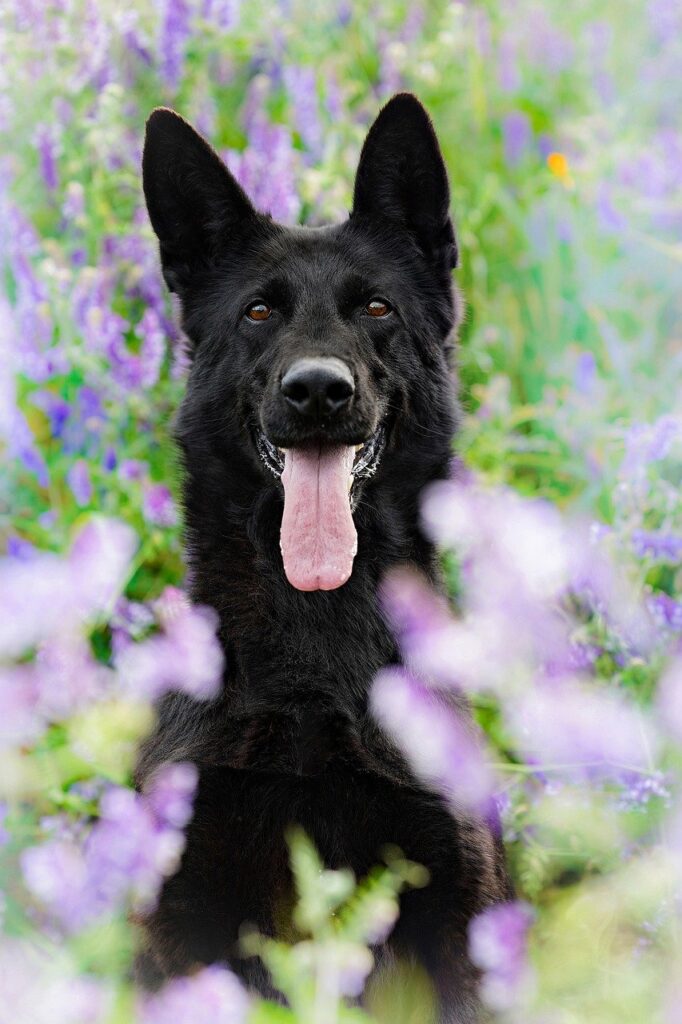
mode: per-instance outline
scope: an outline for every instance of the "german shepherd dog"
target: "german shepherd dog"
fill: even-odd
[[[366,874],[389,843],[429,870],[430,884],[402,896],[400,918],[386,946],[377,950],[376,984],[407,961],[431,979],[440,1023],[478,1021],[477,973],[467,955],[467,926],[473,915],[510,895],[498,837],[487,823],[467,814],[453,816],[442,799],[419,781],[370,715],[368,697],[377,669],[400,662],[400,653],[379,608],[378,589],[387,570],[410,567],[439,587],[437,554],[419,527],[419,495],[424,485],[451,473],[451,441],[456,425],[456,397],[448,356],[459,310],[450,274],[458,261],[446,170],[429,116],[414,96],[400,93],[382,109],[364,142],[354,188],[353,211],[342,225],[287,228],[258,212],[212,148],[175,112],[157,108],[148,119],[143,160],[143,188],[167,286],[178,295],[193,364],[175,427],[184,469],[184,509],[192,598],[217,610],[226,663],[221,697],[208,703],[173,693],[160,702],[157,729],[141,753],[136,780],[142,789],[162,761],[191,760],[199,768],[199,787],[182,863],[147,922],[139,975],[148,985],[212,962],[227,962],[256,992],[275,995],[263,963],[239,955],[239,929],[247,921],[268,935],[281,933],[282,908],[291,906],[291,879],[284,833],[295,823],[312,838],[327,865]]]

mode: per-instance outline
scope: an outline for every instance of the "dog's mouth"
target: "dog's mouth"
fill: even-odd
[[[329,590],[342,586],[350,577],[357,548],[357,534],[352,514],[356,506],[359,494],[359,481],[371,477],[376,471],[385,447],[386,435],[385,427],[381,425],[367,441],[358,445],[314,442],[300,447],[280,448],[273,444],[261,430],[257,432],[256,445],[261,459],[273,475],[282,481],[284,492],[284,507],[280,538],[280,544],[286,576],[292,586],[304,591]]]

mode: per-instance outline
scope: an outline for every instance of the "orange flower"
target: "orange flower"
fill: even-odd
[[[570,171],[568,161],[565,155],[560,152],[551,152],[547,157],[547,164],[551,172],[566,184],[570,181]]]

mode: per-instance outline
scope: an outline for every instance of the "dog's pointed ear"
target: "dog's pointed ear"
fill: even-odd
[[[163,274],[170,291],[182,291],[196,269],[210,261],[227,241],[247,222],[259,216],[246,195],[212,147],[179,115],[170,109],[156,108],[147,121],[142,163],[144,195],[151,223],[159,240]]]
[[[393,97],[380,112],[368,134],[361,153],[355,184],[352,216],[373,219],[382,218],[407,229],[427,257],[448,271],[457,265],[457,250],[454,231],[449,212],[449,188],[447,174],[436,135],[428,114],[416,97],[408,93],[401,93]]]

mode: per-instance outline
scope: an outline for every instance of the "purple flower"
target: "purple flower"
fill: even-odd
[[[250,1007],[249,997],[237,978],[225,968],[217,965],[208,967],[189,977],[172,980],[157,994],[141,997],[138,1012],[139,1024],[167,1024],[171,1021],[181,1024],[205,1024],[209,1021],[213,1024],[245,1024]]]
[[[214,24],[224,32],[235,27],[239,20],[241,5],[241,0],[204,0],[203,11],[203,17],[209,22]]]
[[[445,600],[434,592],[416,572],[394,571],[385,576],[381,589],[382,608],[398,640],[406,664],[420,674],[454,686],[473,685],[471,672],[467,670],[471,648],[476,642],[473,637],[469,637],[470,643],[466,643],[467,628],[463,622],[455,620],[450,613]],[[460,652],[453,659],[454,651]]]
[[[674,442],[682,436],[682,418],[671,414],[666,414],[651,424],[635,423],[629,429],[626,435],[626,453],[621,469],[621,475],[626,478],[638,477],[648,464],[662,460],[668,455]]]
[[[191,802],[197,775],[191,765],[173,765],[162,768],[157,775],[158,791],[153,782],[149,798],[122,787],[112,786],[101,797],[99,818],[84,839],[59,835],[38,846],[29,848],[22,853],[21,864],[24,881],[31,892],[68,931],[77,931],[106,914],[117,912],[129,903],[135,911],[146,912],[153,906],[164,878],[176,871],[185,843],[182,827],[191,815]]]
[[[78,606],[87,618],[108,609],[123,588],[130,570],[130,563],[137,546],[137,538],[131,528],[119,521],[94,515],[79,532],[75,539],[68,556],[68,568],[74,579],[74,595]]]
[[[404,754],[418,776],[445,796],[454,808],[464,807],[486,815],[491,809],[494,784],[492,772],[474,735],[457,713],[454,702],[448,704],[446,698],[427,689],[404,669],[386,668],[377,673],[371,694],[371,704],[374,715]]]
[[[147,793],[149,803],[159,820],[175,828],[183,828],[192,817],[192,807],[198,779],[198,771],[192,763],[178,763],[164,764],[154,775]]]
[[[631,543],[636,555],[641,558],[651,558],[657,561],[662,561],[677,564],[682,560],[682,535],[657,531],[648,531],[637,529],[632,532]]]
[[[76,966],[65,951],[62,943],[51,945],[44,935],[39,941],[22,941],[5,935],[0,942],[0,975],[2,979],[3,999],[2,1020],[7,1024],[11,1021],[34,1024],[107,1024],[113,1012],[114,994],[110,983],[77,972]]]
[[[530,756],[541,764],[564,766],[569,776],[604,774],[610,776],[619,768],[647,768],[657,746],[655,734],[644,713],[613,692],[564,681],[547,683],[536,682],[534,687],[507,704],[505,711],[508,724],[524,757]]]
[[[67,559],[40,551],[27,563],[9,558],[0,561],[0,655],[18,657],[40,642],[60,631],[77,628],[103,611],[116,596],[125,581],[135,544],[135,536],[128,527],[116,521],[95,517],[79,531]]]
[[[529,146],[532,134],[530,122],[527,115],[521,111],[513,111],[505,116],[502,122],[505,156],[507,163],[511,166],[515,166],[520,163]]]
[[[648,19],[660,43],[664,43],[670,39],[676,39],[682,29],[682,14],[678,5],[672,0],[648,0],[646,7]]]
[[[186,0],[162,0],[157,48],[159,56],[159,67],[161,76],[167,87],[174,92],[177,88],[183,75],[187,44],[191,30],[190,17],[190,7]]]
[[[67,473],[67,481],[77,503],[81,507],[87,506],[91,502],[92,496],[92,486],[87,462],[83,459],[79,459],[70,467]]]
[[[682,602],[678,601],[664,593],[656,593],[648,597],[647,602],[647,606],[656,622],[662,627],[677,632],[682,632]]]
[[[651,799],[660,799],[666,807],[670,806],[671,797],[670,780],[660,771],[654,771],[649,773],[625,773],[620,780],[621,790],[618,796],[617,804],[618,810],[646,812]]]
[[[42,720],[61,721],[82,708],[85,704],[110,693],[113,688],[113,674],[111,670],[93,658],[89,643],[81,636],[65,633],[48,638],[39,646],[35,662],[35,710]]]
[[[620,233],[627,227],[627,219],[620,211],[614,202],[613,195],[613,191],[609,183],[605,182],[601,182],[598,188],[596,203],[597,211],[601,224],[607,232]]]
[[[36,127],[35,142],[38,151],[41,173],[48,191],[53,192],[57,189],[59,182],[57,160],[59,149],[57,128],[54,124],[41,123]]]
[[[597,365],[593,352],[580,352],[577,362],[574,377],[574,381],[576,389],[579,393],[588,396],[592,394],[597,380]]]
[[[176,525],[177,521],[177,514],[171,493],[164,484],[145,482],[143,489],[143,513],[147,523],[168,527]]]
[[[149,638],[141,643],[125,646],[117,658],[117,667],[124,689],[137,697],[145,696],[152,700],[167,690],[177,689],[199,698],[215,697],[220,688],[224,660],[222,650],[215,635],[217,619],[212,609],[191,606],[180,592],[172,588],[167,588],[160,611],[160,617],[164,632]]]
[[[23,746],[32,742],[41,734],[45,726],[45,722],[37,712],[38,690],[37,675],[33,665],[21,665],[10,667],[0,667],[0,749]]]
[[[295,222],[300,211],[300,203],[296,182],[297,159],[289,131],[285,126],[269,124],[263,115],[254,117],[249,134],[249,146],[242,152],[231,151],[227,153],[227,163],[231,171],[259,209],[270,214],[276,219],[285,223]]]
[[[85,191],[81,182],[73,181],[68,183],[65,190],[65,196],[62,207],[62,213],[66,221],[75,224],[81,224],[85,216]]]
[[[166,349],[166,337],[164,327],[158,314],[153,308],[147,308],[135,331],[141,339],[140,358],[140,385],[144,388],[152,387],[158,380]]]
[[[527,936],[534,917],[529,905],[516,902],[491,907],[473,919],[469,926],[469,950],[471,961],[483,971],[481,994],[487,1006],[496,1011],[504,1011],[522,1005],[531,993],[533,982],[533,973],[527,958]]]
[[[536,6],[533,13],[532,22],[529,26],[529,30],[523,34],[523,38],[528,59],[538,66],[555,73],[563,71],[570,67],[574,60],[574,45],[570,38],[553,25],[545,9]]]
[[[42,409],[48,417],[53,438],[60,438],[64,431],[65,426],[72,412],[70,405],[60,396],[49,390],[39,390],[31,394],[31,403]]]
[[[11,557],[24,561],[30,561],[37,553],[37,549],[32,543],[16,535],[9,535],[7,542],[7,555]]]
[[[498,49],[497,62],[499,81],[502,92],[510,94],[515,93],[519,90],[521,84],[520,63],[516,42],[509,34],[505,34],[502,38]]]
[[[118,471],[121,479],[125,481],[142,480],[148,475],[149,468],[146,462],[140,460],[128,459],[123,459],[119,465]]]
[[[65,840],[57,839],[24,850],[21,857],[21,868],[25,884],[29,890],[45,907],[65,925],[76,930],[85,924],[96,908],[88,906],[87,889],[87,866],[81,851],[75,843]]]
[[[313,68],[293,65],[284,68],[284,81],[293,106],[293,117],[296,128],[303,141],[313,158],[318,158],[321,152],[322,142],[322,126],[320,120],[317,93],[316,77]]]

